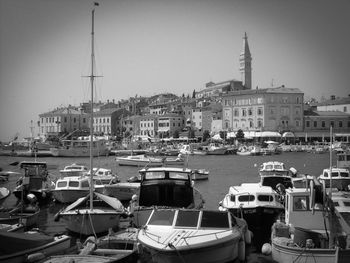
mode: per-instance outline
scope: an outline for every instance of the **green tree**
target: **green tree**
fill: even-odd
[[[205,142],[209,137],[210,139],[210,132],[207,130],[206,129],[203,133],[203,142]]]
[[[236,134],[236,138],[238,141],[242,141],[244,138],[244,134],[243,130],[239,129]]]

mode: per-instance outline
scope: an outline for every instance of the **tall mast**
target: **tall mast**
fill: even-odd
[[[95,77],[94,72],[94,59],[95,61],[94,54],[94,20],[95,8],[93,8],[92,13],[92,20],[91,41],[91,73],[89,77],[90,77],[91,94],[91,102],[90,109],[91,107],[90,118],[90,209],[92,212],[93,208],[93,193],[94,189],[93,180],[93,97],[94,77]],[[99,5],[96,3],[94,3],[94,6]]]

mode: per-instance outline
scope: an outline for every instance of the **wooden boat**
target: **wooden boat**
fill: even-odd
[[[109,228],[118,228],[120,216],[125,214],[124,207],[118,199],[101,194],[94,191],[94,173],[90,172],[89,181],[90,179],[89,190],[89,194],[81,198],[57,213],[55,220],[62,218],[66,225],[66,227],[69,231],[83,235],[93,235],[107,232]],[[93,107],[94,103],[93,98],[94,77],[95,79],[94,68],[94,21],[95,7],[92,11],[91,54],[91,72],[90,76],[91,99],[90,126],[90,130],[88,154],[90,163],[90,170],[93,170],[93,166],[94,148],[102,151],[105,149],[101,143],[98,147],[99,141],[93,141]],[[102,152],[98,152],[99,155]]]
[[[246,220],[250,230],[253,232],[253,242],[259,250],[263,244],[269,240],[271,233],[271,226],[284,211],[284,207],[280,202],[279,195],[270,187],[262,185],[258,183],[244,183],[239,186],[231,186],[228,193],[220,203],[219,210],[228,210],[238,217],[242,217]]]
[[[0,224],[19,224],[17,223],[23,224],[26,228],[33,226],[37,224],[40,211],[40,208],[37,206],[27,205],[23,205],[23,208],[21,204],[16,207],[17,208],[9,209],[3,208],[0,212]]]
[[[191,175],[192,180],[196,181],[199,180],[208,180],[209,178],[209,171],[205,169],[193,169],[192,176]]]
[[[349,262],[350,257],[349,228],[346,232],[342,229],[338,219],[327,207],[323,202],[323,198],[321,193],[321,198],[316,198],[317,195],[313,187],[309,188],[286,189],[287,201],[285,212],[285,222],[278,222],[274,224],[271,237],[272,247],[272,258],[278,262],[318,262],[322,263],[335,262]],[[327,219],[323,217],[327,214]]]
[[[13,193],[20,201],[24,197],[25,202],[27,200],[26,198],[30,193],[35,195],[39,203],[47,202],[47,201],[51,200],[52,194],[51,196],[51,191],[54,187],[54,183],[48,178],[48,173],[47,166],[46,162],[28,161],[24,161],[20,163],[20,168],[24,170],[24,175],[18,180],[17,185],[13,191]]]
[[[102,139],[93,138],[93,143],[89,137],[83,137],[75,140],[61,140],[62,146],[55,148],[50,148],[51,154],[56,157],[88,157],[90,154],[90,144],[92,149],[92,154],[94,157],[101,156],[105,156],[109,154],[109,150],[106,143],[106,140]]]
[[[243,221],[239,221],[228,212],[200,210],[170,209],[153,209],[145,226],[139,231],[138,240],[141,246],[141,255],[150,261],[158,263],[163,262],[200,262],[204,263],[211,262],[226,262],[233,261],[237,259],[245,260],[245,234],[247,227]]]
[[[239,147],[236,153],[237,155],[244,156],[250,156],[251,154],[251,152],[249,148],[245,146],[240,146],[242,147]]]
[[[90,237],[84,242],[85,246],[81,248],[79,254],[71,254],[52,256],[48,258],[41,263],[52,263],[73,262],[77,263],[94,262],[137,262],[138,257],[137,244],[137,239],[138,229],[134,228],[127,228],[122,230],[115,233],[111,231],[105,236],[101,237],[96,240],[94,237]]]
[[[182,165],[184,164],[184,160],[182,158],[178,157],[153,157],[142,155],[131,155],[125,157],[119,156],[121,157],[116,157],[116,162],[121,166],[127,166],[146,167],[144,166],[151,167],[160,167],[164,165]]]
[[[186,208],[199,209],[204,207],[204,200],[201,194],[193,185],[191,175],[192,177],[192,170],[187,168],[167,167],[156,167],[152,168],[148,168],[140,170],[141,180],[139,194],[139,196],[132,200],[128,209],[133,215],[133,223],[137,226],[143,226],[148,218],[150,213],[154,207]]]
[[[75,202],[58,212],[56,219],[60,220],[61,218],[65,223],[67,229],[72,232],[87,236],[90,235],[107,232],[109,228],[115,229],[119,227],[120,216],[125,216],[125,209],[118,199],[95,192],[93,192],[93,201],[92,208],[90,208],[90,194],[84,197],[80,198]]]
[[[53,237],[45,234],[41,232],[33,231],[23,233],[0,231],[0,240],[7,242],[2,244],[0,247],[0,261],[3,262],[13,263],[22,262],[28,262],[32,260],[36,257],[35,253],[39,253],[39,252],[43,255],[49,255],[56,254],[61,252],[62,253],[70,247],[70,242],[71,238],[66,235],[62,235]]]
[[[202,146],[203,150],[207,152],[208,155],[225,155],[227,151],[227,147],[221,144],[215,143],[211,143],[207,146]]]

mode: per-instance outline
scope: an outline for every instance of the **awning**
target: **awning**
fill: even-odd
[[[286,138],[287,137],[295,137],[294,134],[295,133],[289,132],[284,132],[282,136],[282,137]]]

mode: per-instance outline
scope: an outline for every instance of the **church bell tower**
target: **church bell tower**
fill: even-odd
[[[246,89],[251,89],[252,87],[252,70],[251,63],[252,59],[248,43],[247,35],[246,32],[243,38],[243,49],[240,55],[240,65],[241,79]]]

